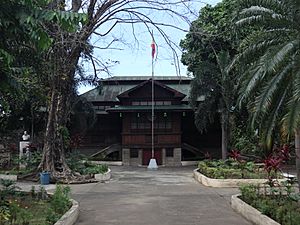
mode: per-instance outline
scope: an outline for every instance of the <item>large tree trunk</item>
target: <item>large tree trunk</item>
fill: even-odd
[[[300,192],[300,128],[298,129],[296,129],[295,134],[295,145],[296,161],[296,168],[297,173],[298,187]]]
[[[41,162],[39,166],[39,171],[46,171],[50,172],[51,177],[53,180],[64,179],[64,178],[68,179],[72,175],[71,171],[66,162],[65,153],[65,149],[66,129],[68,114],[68,108],[69,94],[60,92],[53,88],[51,95],[51,100],[49,108],[49,111],[45,136],[43,154]]]
[[[71,182],[75,180],[81,179],[79,176],[74,174],[66,163],[65,149],[69,147],[66,142],[69,137],[68,135],[67,124],[71,109],[70,105],[72,93],[73,93],[75,68],[77,64],[80,54],[79,50],[72,58],[65,52],[55,54],[61,56],[56,58],[56,69],[51,87],[49,108],[44,143],[43,153],[41,162],[38,168],[41,171],[46,171],[50,172],[51,179],[55,181],[59,180],[63,182]],[[63,61],[62,58],[68,59],[67,63],[63,64],[58,60]]]
[[[222,137],[222,143],[221,141],[222,147],[222,158],[224,161],[227,157],[228,143],[228,135],[229,137],[228,130],[229,118],[228,114],[223,112],[221,116],[221,121]]]

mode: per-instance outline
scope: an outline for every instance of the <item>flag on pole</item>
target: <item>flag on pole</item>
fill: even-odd
[[[152,53],[152,59],[154,59],[156,51],[156,44],[152,33],[152,41],[151,45]]]

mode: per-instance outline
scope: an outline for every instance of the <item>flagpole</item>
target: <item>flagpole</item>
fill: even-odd
[[[154,60],[152,56],[152,105],[151,109],[152,121],[152,127],[151,125],[152,131],[151,130],[152,138],[152,160],[154,157],[154,116],[155,118],[154,113],[154,103],[155,105],[154,98]]]
[[[151,109],[151,158],[149,162],[148,169],[156,169],[158,168],[157,163],[155,158],[154,145],[154,121],[155,117],[154,110],[155,103],[154,94],[154,65],[155,47],[156,47],[155,44],[153,33],[151,33],[152,38],[152,42],[151,46],[152,50],[152,72],[151,95],[152,100]]]

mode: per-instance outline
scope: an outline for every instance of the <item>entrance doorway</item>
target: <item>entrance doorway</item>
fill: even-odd
[[[152,157],[152,153],[151,149],[143,149],[143,165],[148,165],[150,160]],[[162,165],[162,150],[160,149],[155,149],[154,152],[154,158],[155,158],[158,165]]]

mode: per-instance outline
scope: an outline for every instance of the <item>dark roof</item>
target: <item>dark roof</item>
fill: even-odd
[[[168,86],[159,81],[155,80],[154,81],[154,85],[158,86],[168,91],[173,93],[174,97],[180,98],[183,99],[186,95],[178,91],[173,88],[171,88]],[[128,90],[124,92],[117,96],[119,100],[120,98],[121,97],[129,97],[129,93],[137,89],[141,88],[146,85],[152,83],[152,77],[151,79],[144,81],[140,83],[131,89]]]
[[[114,77],[105,78],[107,79],[102,79],[102,81],[143,81],[153,78],[150,76],[112,76]],[[186,81],[190,81],[191,79],[190,77],[182,76],[154,76],[154,79],[160,81],[181,81],[179,80]]]
[[[152,107],[153,106],[147,105],[149,106],[117,106],[107,109],[108,112],[119,112],[142,111],[151,111]],[[188,105],[182,104],[184,105],[161,105],[155,106],[155,110],[158,111],[160,110],[165,111],[171,110],[174,111],[179,110],[177,111],[182,111],[191,110],[192,108]]]
[[[94,102],[119,102],[117,96],[126,91],[127,91],[142,82],[150,79],[152,76],[128,76],[124,77],[114,77],[103,79],[99,86],[81,95],[83,97],[87,99],[87,101]],[[155,76],[154,79],[161,82],[170,88],[174,89],[182,93],[187,96],[182,100],[187,101],[188,99],[190,88],[190,84],[191,78],[187,77],[169,76]]]

